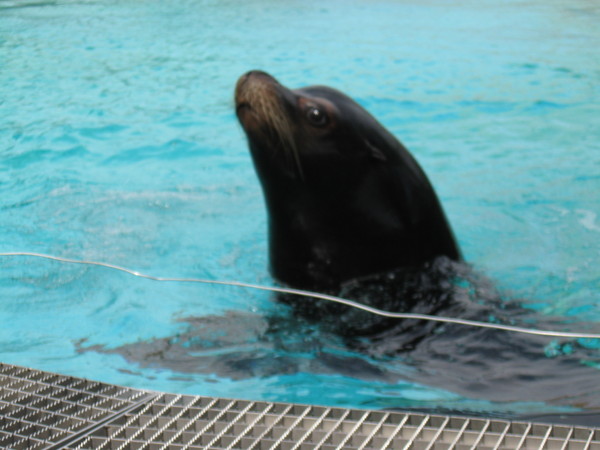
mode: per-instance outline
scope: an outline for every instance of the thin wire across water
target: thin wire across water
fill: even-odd
[[[133,276],[139,277],[158,282],[202,283],[207,284],[232,286],[308,297],[338,303],[384,317],[396,319],[413,319],[500,330],[519,333],[549,337],[583,339],[600,339],[600,334],[594,333],[565,332],[561,331],[543,330],[509,325],[475,321],[464,319],[413,313],[402,313],[385,311],[350,300],[335,296],[303,290],[280,287],[274,287],[236,281],[228,281],[194,278],[159,277],[146,274],[120,266],[103,262],[66,258],[52,255],[30,252],[2,252],[0,257],[14,257],[21,256],[41,258],[65,263],[96,266],[107,268],[123,272]]]

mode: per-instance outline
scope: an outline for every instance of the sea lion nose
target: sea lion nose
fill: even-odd
[[[279,85],[275,78],[263,71],[259,70],[252,70],[242,75],[237,81],[235,91],[235,97],[236,103],[247,102],[247,98],[251,92],[262,86],[262,87],[272,85]]]
[[[236,93],[239,93],[243,88],[249,81],[250,79],[263,76],[269,76],[266,73],[258,70],[251,70],[242,75],[238,80],[236,86]]]
[[[266,72],[259,70],[251,70],[240,77],[239,82],[238,80],[238,85],[242,85],[248,82],[262,82],[277,83],[274,77]]]
[[[252,70],[243,75],[244,78],[257,77],[264,77],[273,78],[272,76],[265,72],[260,70]]]
[[[254,71],[250,71],[240,76],[236,84],[235,91],[235,95],[234,93],[236,103],[243,101],[242,98],[244,96],[244,92],[249,79],[251,78]]]

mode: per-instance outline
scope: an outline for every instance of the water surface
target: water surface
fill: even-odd
[[[518,319],[533,326],[551,325],[570,330],[598,331],[600,291],[600,121],[599,7],[592,1],[364,1],[301,2],[145,1],[92,1],[0,2],[0,251],[32,251],[109,262],[156,275],[236,280],[268,284],[265,210],[243,136],[232,109],[233,87],[238,76],[251,68],[266,69],[291,88],[320,83],[340,88],[360,102],[411,149],[434,183],[469,263],[492,280],[504,301],[523,300],[531,313]],[[289,333],[268,334],[268,318],[286,313],[266,293],[230,288],[182,284],[158,284],[105,269],[26,258],[1,258],[0,263],[0,361],[150,389],[199,394],[373,408],[394,407],[520,415],[600,409],[598,342],[559,342],[484,334],[441,333],[409,353],[391,358],[350,350],[339,338],[309,324],[291,323]]]

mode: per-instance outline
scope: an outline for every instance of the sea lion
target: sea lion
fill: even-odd
[[[437,196],[424,172],[405,147],[372,116],[357,103],[343,93],[329,87],[315,86],[292,90],[285,87],[269,74],[259,71],[250,71],[239,78],[235,90],[236,114],[246,134],[255,168],[263,189],[268,215],[270,271],[277,281],[290,287],[335,293],[350,280],[403,268],[417,268],[440,257],[461,261],[461,253]]]

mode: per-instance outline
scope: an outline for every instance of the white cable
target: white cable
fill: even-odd
[[[564,338],[587,339],[600,339],[600,334],[590,333],[565,332],[525,328],[509,325],[488,323],[464,319],[413,313],[398,313],[385,311],[350,300],[335,296],[296,289],[266,286],[234,281],[226,281],[191,278],[172,278],[152,276],[119,266],[103,262],[79,260],[32,252],[7,252],[0,253],[0,257],[29,256],[67,263],[98,266],[120,271],[139,277],[160,282],[175,282],[198,283],[233,286],[296,295],[334,302],[365,311],[380,316],[397,319],[410,319],[430,321],[501,330],[533,335]]]

